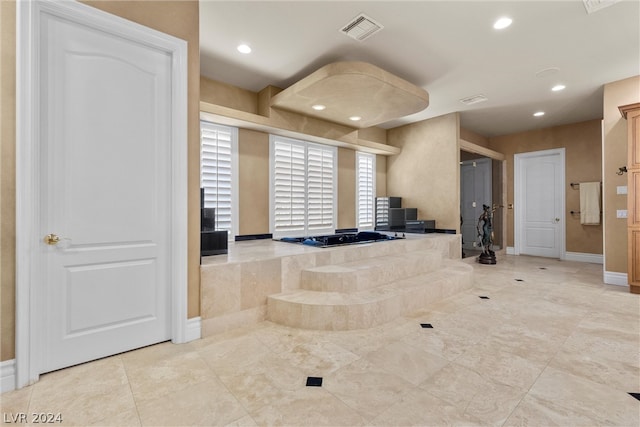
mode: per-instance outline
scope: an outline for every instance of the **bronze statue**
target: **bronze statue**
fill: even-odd
[[[483,212],[479,218],[477,228],[478,237],[482,248],[482,253],[478,258],[478,262],[485,264],[496,264],[495,252],[491,249],[493,244],[493,229],[492,222],[495,209],[491,209],[491,207],[483,204]]]

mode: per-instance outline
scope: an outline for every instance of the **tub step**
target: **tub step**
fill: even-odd
[[[300,287],[307,290],[326,292],[356,292],[377,287],[403,279],[435,271],[441,268],[442,262],[442,254],[432,249],[412,252],[358,260],[350,262],[313,267],[302,271]]]
[[[324,330],[349,330],[370,328],[390,321],[423,308],[441,299],[470,288],[472,284],[473,270],[471,266],[460,261],[442,260],[442,267],[437,270],[402,279],[369,289],[349,292],[319,291],[304,289],[295,290],[269,296],[267,300],[267,319],[279,324],[298,328]]]

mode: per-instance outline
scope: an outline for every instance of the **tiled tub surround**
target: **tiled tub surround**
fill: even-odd
[[[201,269],[201,313],[203,337],[267,319],[292,326],[316,329],[359,329],[379,324],[470,287],[472,270],[460,261],[461,248],[459,235],[429,234],[425,235],[407,235],[407,239],[329,248],[318,248],[266,240],[235,242],[229,245],[229,254],[203,258]],[[344,289],[331,288],[329,282],[317,280],[321,272],[331,274],[344,269],[351,269],[349,274],[354,281],[341,281],[349,285]],[[323,320],[328,314],[333,320],[329,323]],[[374,288],[365,289],[368,284],[376,284]]]

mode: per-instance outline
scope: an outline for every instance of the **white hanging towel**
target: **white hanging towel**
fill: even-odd
[[[600,225],[600,212],[601,186],[600,182],[582,182],[580,185],[580,210],[581,224],[586,225]]]

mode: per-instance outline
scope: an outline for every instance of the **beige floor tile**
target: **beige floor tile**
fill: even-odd
[[[225,426],[227,427],[258,427],[258,425],[253,419],[250,415],[247,415],[230,423]]]
[[[433,328],[419,329],[403,337],[401,341],[405,343],[422,349],[428,352],[439,356],[450,361],[454,360],[461,355],[477,342],[477,341],[450,334],[441,330],[439,325],[436,321]]]
[[[379,350],[374,351],[368,354],[365,359],[376,367],[396,375],[414,385],[418,385],[429,377],[437,372],[449,363],[446,359],[403,342],[395,342]]]
[[[526,358],[489,343],[481,343],[472,347],[461,356],[457,358],[455,362],[468,368],[479,374],[485,378],[526,391],[531,387],[545,367],[546,363]]]
[[[600,308],[596,307],[586,315],[578,325],[586,328],[595,329],[599,328],[610,329],[633,334],[640,336],[640,323],[638,320],[638,313],[640,313],[640,307],[636,313],[621,313],[614,310],[604,311]]]
[[[619,361],[625,363],[631,363],[637,366],[640,362],[640,335],[619,330],[581,324],[575,330],[567,339],[563,345],[563,349],[569,352],[574,352],[580,354],[590,354],[601,358]]]
[[[0,396],[0,412],[10,417],[10,414],[27,414],[32,393],[35,386],[29,386],[21,389],[3,393]]]
[[[250,365],[262,359],[264,356],[272,353],[267,346],[266,346],[251,334],[245,334],[228,340],[214,341],[196,351],[217,374],[233,373],[239,367]]]
[[[581,414],[585,417],[596,420],[601,424],[623,426],[635,426],[640,425],[640,409],[639,402],[624,391],[619,390],[549,367],[543,373],[530,390],[529,394],[541,401],[562,407],[573,413]]]
[[[408,334],[414,325],[414,323],[404,318],[400,318],[387,324],[381,325],[367,330],[345,331],[333,332],[326,335],[324,339],[337,345],[359,356],[364,356],[372,351],[377,350],[392,343],[400,340],[404,335]]]
[[[290,392],[283,398],[273,403],[257,413],[250,413],[257,425],[282,426],[358,426],[365,425],[366,421],[354,410],[349,407],[321,387],[307,387],[295,392]]]
[[[548,366],[607,386],[621,390],[634,391],[640,391],[640,356],[626,361],[621,361],[591,353],[580,353],[562,350],[553,359]]]
[[[468,415],[454,405],[448,403],[423,390],[415,391],[411,391],[402,396],[400,401],[374,419],[369,424],[373,426],[480,426],[484,425],[480,420]]]
[[[166,393],[160,397],[137,404],[143,426],[184,426],[225,425],[246,416],[247,412],[236,398],[215,378],[175,391]]]
[[[181,345],[177,345],[170,342],[164,342],[121,354],[120,356],[125,366],[132,367],[142,367],[155,364],[173,356],[180,355],[184,353],[187,347]]]
[[[115,426],[122,427],[138,427],[142,425],[140,419],[139,414],[137,408],[133,408],[120,412],[116,414],[112,414],[105,418],[97,422],[91,424],[92,426],[101,427],[111,427]]]
[[[132,392],[137,403],[141,403],[158,398],[167,394],[208,380],[214,376],[213,372],[197,352],[187,352],[180,354],[173,354],[172,356],[157,360],[146,365],[132,364],[126,364],[127,375]]]
[[[359,356],[333,343],[329,342],[318,341],[316,342],[296,345],[291,351],[278,355],[287,362],[304,370],[310,376],[322,376],[335,371],[361,358]]]
[[[107,388],[97,387],[92,390],[81,393],[75,393],[59,389],[49,389],[41,395],[38,390],[34,390],[34,397],[29,407],[28,414],[39,413],[47,413],[60,414],[62,418],[62,423],[56,425],[82,426],[95,425],[139,425],[136,407],[129,385],[127,384]]]
[[[527,395],[504,423],[502,427],[531,427],[550,426],[565,427],[569,426],[582,427],[593,427],[603,424],[597,420],[589,417],[580,412],[576,412],[547,401],[539,399],[530,395]]]
[[[277,355],[266,355],[263,359],[253,364],[245,366],[239,366],[235,372],[229,372],[219,375],[220,380],[248,411],[255,412],[286,396],[289,392],[298,390],[304,387],[306,383],[307,373],[301,368],[293,365]]]
[[[364,360],[358,360],[324,377],[323,387],[333,395],[338,398],[351,408],[355,410],[366,420],[371,420],[398,401],[405,392],[413,388],[412,384],[396,375],[390,373]]]
[[[545,363],[549,361],[557,352],[559,348],[567,338],[564,334],[557,334],[551,331],[538,330],[536,325],[527,325],[523,322],[515,321],[509,324],[503,324],[496,328],[483,342],[483,346],[499,349],[514,354],[519,355],[527,359]]]
[[[64,425],[90,425],[108,422],[110,419],[123,421],[128,420],[130,425],[136,425],[139,421],[135,412],[135,404],[123,363],[119,355],[43,375],[40,381],[34,385],[29,406],[28,413],[49,413],[61,414]],[[122,414],[128,414],[121,420]]]
[[[453,363],[448,365],[421,384],[420,388],[439,398],[480,421],[485,425],[501,426],[507,418],[525,395],[524,391],[502,384],[497,383],[486,378],[471,370],[457,364]]]
[[[308,344],[318,340],[324,336],[324,334],[308,330],[294,328],[273,323],[266,321],[264,327],[251,334],[254,337],[268,348],[273,353],[278,354],[291,351],[296,346],[302,344]]]

